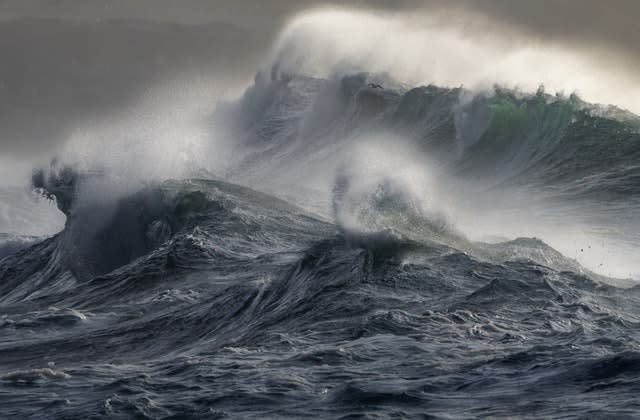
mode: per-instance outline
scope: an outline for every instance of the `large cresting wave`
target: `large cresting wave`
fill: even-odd
[[[132,145],[121,139],[96,150],[78,149],[33,173],[32,186],[66,217],[63,230],[47,239],[13,234],[0,237],[0,417],[33,418],[513,418],[634,418],[640,366],[640,259],[640,117],[615,106],[592,104],[576,94],[556,93],[550,85],[517,88],[494,75],[513,68],[513,50],[483,75],[496,85],[450,83],[449,72],[424,54],[427,83],[412,83],[406,50],[433,31],[407,37],[404,49],[391,56],[389,45],[398,45],[399,26],[392,18],[383,25],[378,17],[323,11],[304,16],[287,27],[255,79],[239,98],[219,103],[190,133],[184,145],[163,129],[162,142],[142,141]],[[349,23],[356,30],[374,22],[392,31],[388,41],[375,36],[380,56],[360,34],[341,43],[340,28]],[[444,55],[449,46],[458,60],[472,41],[443,32],[430,43],[430,55]],[[331,24],[318,39],[318,26],[329,16]],[[494,51],[479,62],[496,59]]]

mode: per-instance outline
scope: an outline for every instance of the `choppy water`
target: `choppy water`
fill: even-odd
[[[322,194],[312,185],[302,193],[293,186],[273,193],[295,195],[302,208],[268,194],[220,180],[193,179],[156,183],[109,202],[74,199],[83,192],[81,176],[65,171],[34,176],[34,183],[55,195],[68,220],[63,232],[0,259],[0,417],[31,418],[575,418],[635,418],[640,410],[636,397],[640,387],[640,285],[599,275],[536,238],[503,239],[490,244],[471,239],[442,206],[426,205],[402,170],[362,172],[342,162],[331,169],[327,212],[313,211]],[[636,240],[640,143],[635,116],[592,107],[574,98],[554,99],[542,94],[521,97],[502,91],[460,104],[461,91],[428,87],[406,91],[369,86],[365,75],[335,82],[306,79],[259,82],[238,102],[220,112],[236,119],[235,134],[248,150],[229,173],[229,179],[267,190],[259,177],[273,185],[302,166],[312,172],[342,154],[347,144],[373,131],[393,132],[414,143],[424,156],[440,158],[439,179],[469,180],[487,198],[508,190],[553,199],[554,206],[533,202],[560,223],[580,216],[576,209],[589,209],[581,220],[607,227],[607,241],[620,229],[627,250]],[[480,220],[487,204],[466,197]],[[322,112],[323,119],[309,120],[328,101],[335,112]],[[472,188],[457,183],[451,194]]]

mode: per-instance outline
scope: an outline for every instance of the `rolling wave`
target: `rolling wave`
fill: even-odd
[[[271,196],[221,181],[193,180],[163,182],[121,199],[110,219],[96,228],[83,212],[96,214],[96,207],[72,207],[64,232],[0,261],[0,300],[4,313],[0,326],[2,365],[12,367],[0,377],[1,385],[15,397],[1,407],[2,415],[127,417],[138,416],[151,418],[224,416],[263,417],[266,409],[275,417],[335,416],[353,412],[413,416],[427,409],[435,415],[488,416],[529,415],[603,413],[627,414],[626,402],[637,391],[635,378],[638,288],[616,288],[538,240],[524,239],[492,245],[464,240],[455,247],[440,236],[429,237],[364,233],[357,237],[299,208]],[[533,391],[545,405],[514,407],[503,398],[505,394],[528,401]],[[560,403],[570,396],[580,409]],[[32,402],[27,411],[20,401],[28,395]],[[452,395],[464,396],[467,403],[462,406]],[[82,248],[77,246],[78,235],[85,236]]]
[[[324,79],[292,74],[274,68],[258,73],[254,85],[237,101],[220,106],[213,117],[236,143],[220,176],[148,182],[140,188],[113,191],[108,168],[83,169],[63,161],[33,174],[33,186],[55,202],[66,217],[65,229],[53,237],[8,251],[0,261],[0,386],[7,392],[0,416],[72,418],[376,417],[537,417],[634,416],[637,390],[640,289],[633,280],[614,279],[553,245],[554,234],[539,237],[501,236],[510,223],[507,212],[541,209],[546,224],[520,217],[517,228],[546,226],[576,242],[568,229],[577,219],[607,240],[636,241],[640,168],[640,118],[619,109],[589,104],[574,95],[527,94],[497,87],[489,93],[431,86],[408,88],[386,76],[361,73]],[[494,240],[479,240],[472,232],[480,224]],[[504,230],[484,223],[493,216]]]
[[[239,141],[233,163],[225,174],[229,179],[270,192],[331,215],[332,192],[339,178],[349,177],[351,184],[368,185],[370,195],[386,182],[402,186],[432,217],[435,213],[468,236],[478,239],[496,235],[504,237],[538,236],[594,270],[622,277],[637,276],[640,260],[628,250],[638,245],[637,224],[640,137],[640,120],[635,115],[612,106],[589,104],[575,95],[546,94],[543,88],[532,94],[496,87],[489,93],[433,86],[406,88],[387,76],[362,73],[325,80],[284,73],[275,68],[258,74],[255,83],[239,101],[221,109],[217,117],[227,122],[233,138]],[[565,239],[570,236],[579,237],[579,244]]]
[[[271,162],[263,153],[285,165],[292,154],[297,158],[329,147],[332,139],[342,141],[354,136],[378,132],[410,139],[421,151],[438,160],[438,164],[451,166],[454,173],[461,177],[482,177],[494,182],[514,182],[539,185],[550,189],[561,188],[582,194],[608,193],[621,199],[628,199],[637,193],[637,162],[640,151],[640,118],[631,113],[614,107],[586,103],[575,95],[568,96],[547,94],[542,87],[533,95],[497,87],[492,91],[476,93],[459,88],[441,88],[434,86],[404,88],[386,77],[363,73],[332,80],[325,80],[275,73],[268,76],[259,73],[254,84],[230,113],[222,113],[223,117],[237,120],[244,142],[259,150],[262,156],[242,156],[249,163]],[[591,189],[575,189],[576,184],[595,176],[601,176],[588,185]],[[616,178],[615,186],[601,182],[606,177]],[[246,163],[237,170],[242,171],[250,166]]]

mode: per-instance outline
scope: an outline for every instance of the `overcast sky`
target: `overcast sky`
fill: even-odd
[[[640,16],[640,2],[633,0],[532,0],[351,0],[333,1],[311,0],[270,0],[266,1],[248,0],[76,0],[4,0],[0,5],[0,18],[13,19],[23,17],[42,17],[89,20],[119,18],[128,18],[189,24],[198,24],[223,21],[254,28],[259,32],[266,30],[273,33],[287,16],[313,6],[332,4],[390,11],[427,11],[442,10],[469,11],[487,16],[495,20],[509,23],[538,36],[576,42],[603,43],[638,53],[637,39],[640,34],[640,25],[636,24]]]
[[[178,74],[191,72],[230,74],[239,79],[250,77],[272,42],[289,17],[311,7],[328,5],[332,2],[309,0],[179,0],[3,0],[0,5],[0,163],[6,171],[9,162],[25,162],[53,154],[79,122],[126,106],[153,86]],[[482,1],[406,0],[352,1],[347,3],[353,7],[415,18],[427,13],[493,31],[499,36],[513,37],[528,41],[545,42],[588,51],[595,56],[606,53],[606,58],[631,72],[640,73],[640,0],[486,0]]]

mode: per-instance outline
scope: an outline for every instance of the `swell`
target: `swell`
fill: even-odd
[[[10,396],[0,410],[4,414],[46,413],[55,417],[205,417],[214,413],[261,419],[267,409],[281,417],[338,416],[348,413],[418,416],[426,408],[435,415],[480,416],[583,414],[590,410],[626,410],[625,402],[636,392],[638,288],[621,289],[606,284],[539,240],[525,239],[491,245],[466,241],[453,245],[436,236],[413,238],[381,232],[349,232],[274,197],[222,181],[183,180],[154,185],[120,199],[107,224],[87,230],[87,215],[99,213],[95,206],[71,205],[65,232],[0,261],[0,368],[0,382]],[[68,247],[73,233],[97,232],[80,252]],[[515,407],[503,398],[506,392],[514,398],[547,400],[541,407]],[[116,267],[102,273],[97,257],[107,258]],[[582,408],[565,407],[567,398],[580,403]],[[452,395],[466,398],[465,406],[451,400]],[[113,242],[132,253],[114,252]],[[27,410],[21,402],[28,396],[32,402]],[[392,212],[410,212],[409,208],[393,207]],[[168,229],[154,228],[161,219]],[[78,264],[96,271],[77,271]],[[607,398],[612,388],[618,397]]]
[[[239,103],[224,110],[223,117],[237,121],[237,133],[241,142],[260,153],[247,155],[237,171],[239,178],[246,172],[259,171],[266,162],[286,165],[297,159],[304,160],[339,141],[361,134],[383,132],[408,138],[427,155],[449,168],[457,176],[463,179],[482,178],[490,185],[531,185],[551,191],[561,191],[569,195],[594,197],[599,194],[608,199],[622,200],[638,194],[638,159],[640,155],[640,118],[630,113],[613,107],[586,103],[576,96],[550,95],[541,88],[537,93],[529,94],[496,87],[493,92],[476,93],[460,88],[444,88],[430,86],[407,89],[385,76],[360,74],[329,80],[307,78],[303,76],[275,73],[269,77],[258,73],[254,86],[249,89]]]
[[[416,164],[440,166],[433,182],[442,184],[441,189],[456,189],[453,179],[471,183],[479,193],[521,187],[570,203],[573,209],[611,208],[613,212],[629,214],[639,203],[640,118],[616,108],[587,104],[575,96],[547,95],[542,88],[530,95],[496,87],[492,93],[473,93],[460,88],[422,87],[407,89],[384,75],[359,74],[326,80],[282,73],[275,69],[269,74],[258,73],[255,82],[238,102],[219,107],[214,117],[226,120],[238,142],[237,160],[231,164],[228,179],[268,190],[268,185],[277,185],[285,174],[286,190],[297,181],[290,176],[319,162],[330,187],[332,209],[329,216],[354,243],[381,239],[385,236],[435,242],[478,255],[477,248],[449,220],[448,209],[438,202],[442,197],[435,193],[424,208],[425,192],[406,187],[415,177],[398,177],[407,163],[398,149],[382,150],[400,155],[381,175],[352,170],[355,165],[345,152],[357,139],[381,133],[392,138],[409,139]],[[80,173],[77,169],[54,162],[50,169],[34,172],[33,186],[55,201],[67,218],[66,228],[55,240],[62,250],[55,255],[75,279],[86,280],[112,271],[150,253],[201,219],[229,220],[236,205],[214,199],[199,190],[190,190],[168,184],[151,186],[109,201],[81,198],[101,193],[103,172]],[[304,201],[310,194],[320,198],[323,194],[311,189],[295,201]]]
[[[168,181],[151,185],[112,201],[79,201],[81,181],[67,191],[66,224],[61,233],[7,257],[0,266],[5,300],[18,301],[49,293],[65,293],[75,286],[90,282],[97,284],[109,283],[115,293],[124,292],[117,278],[131,278],[131,270],[153,277],[157,274],[162,276],[164,272],[183,268],[198,269],[200,260],[205,266],[212,261],[237,258],[245,254],[254,255],[266,247],[279,246],[270,242],[270,229],[300,234],[300,238],[305,238],[314,233],[300,230],[315,223],[325,230],[327,225],[308,215],[297,215],[303,212],[285,202],[239,186],[217,181],[192,179],[185,181]],[[261,221],[272,212],[272,223],[263,228]],[[298,220],[291,226],[284,225],[287,215]],[[55,183],[55,173],[49,175],[49,182]],[[83,176],[75,172],[76,179],[81,180]],[[287,211],[280,217],[279,211]]]

